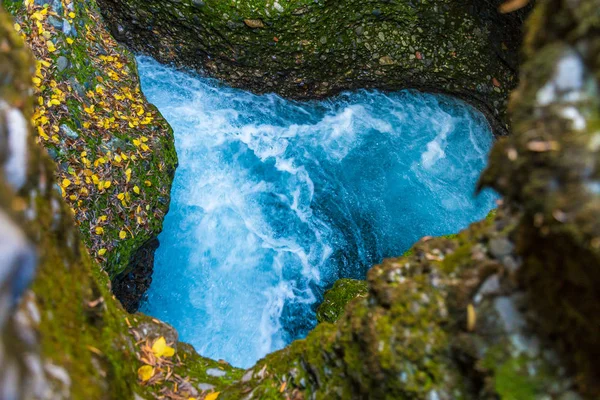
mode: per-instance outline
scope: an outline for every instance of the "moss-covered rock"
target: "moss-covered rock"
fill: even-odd
[[[84,241],[90,252],[115,280],[115,292],[131,312],[136,310],[140,297],[150,284],[156,238],[162,227],[162,221],[168,209],[171,183],[177,162],[172,131],[155,107],[148,103],[140,90],[135,61],[130,53],[117,44],[107,31],[94,1],[74,1],[54,0],[30,2],[3,0],[2,4],[13,14],[16,23],[14,27],[31,49],[38,63],[34,79],[35,105],[33,119],[36,129],[36,141],[42,144],[57,164],[56,180],[60,185],[63,196],[73,210]]]
[[[502,16],[497,10],[500,1],[463,2],[451,0],[404,1],[320,0],[255,0],[251,1],[193,0],[170,1],[156,0],[98,0],[115,37],[136,51],[152,55],[160,61],[197,69],[235,86],[261,93],[274,92],[293,98],[311,98],[328,96],[343,90],[362,88],[399,89],[410,88],[449,93],[467,100],[486,113],[499,133],[506,131],[505,102],[508,93],[514,87],[517,52],[520,36],[521,15]]]
[[[360,297],[366,297],[368,290],[367,282],[365,281],[350,279],[339,279],[330,290],[325,292],[323,301],[318,308],[316,314],[318,322],[328,322],[332,323],[336,322],[348,303],[353,300]]]
[[[499,143],[493,150],[489,169],[482,178],[482,183],[493,186],[504,195],[507,202],[523,213],[520,232],[515,244],[524,264],[520,276],[520,282],[530,298],[530,307],[540,315],[535,322],[536,327],[546,337],[552,338],[552,342],[578,374],[582,387],[598,392],[600,388],[600,366],[596,361],[600,355],[600,294],[597,289],[600,284],[600,73],[600,17],[597,12],[600,1],[541,1],[528,23],[529,31],[524,48],[528,60],[522,67],[522,82],[515,94],[511,107],[516,135]]]

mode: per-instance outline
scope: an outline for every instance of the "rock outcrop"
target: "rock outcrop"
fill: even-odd
[[[507,95],[516,83],[517,50],[520,38],[521,14],[503,16],[497,12],[498,0],[465,2],[445,0],[411,2],[378,0],[366,3],[361,0],[328,1],[318,0],[253,1],[189,0],[174,1],[154,0],[98,0],[103,12],[115,37],[137,52],[151,55],[160,61],[195,69],[220,79],[230,85],[260,93],[275,92],[287,97],[302,99],[330,96],[344,90],[363,88],[376,88],[388,90],[411,88],[452,94],[473,104],[488,116],[498,134],[506,132],[505,103]]]
[[[85,243],[90,252],[115,281],[115,292],[129,311],[137,310],[140,298],[150,284],[156,238],[162,227],[162,221],[168,209],[171,184],[177,161],[172,130],[156,109],[146,101],[140,90],[135,61],[130,53],[117,44],[108,32],[94,1],[68,1],[58,0],[19,2],[6,0],[2,3],[13,14],[19,34],[31,49],[37,61],[34,80],[35,98],[34,122],[37,142],[44,146],[57,165],[56,180],[61,187],[62,194],[74,213]]]

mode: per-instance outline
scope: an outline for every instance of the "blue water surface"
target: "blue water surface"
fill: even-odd
[[[275,95],[260,96],[223,86],[212,80],[189,75],[143,57],[138,59],[144,94],[158,107],[174,129],[179,163],[172,191],[172,202],[160,238],[152,284],[142,310],[175,326],[181,339],[194,345],[201,355],[228,361],[235,366],[248,367],[264,355],[306,335],[316,324],[314,309],[324,290],[340,277],[364,278],[367,270],[385,257],[402,255],[421,236],[451,234],[484,217],[495,205],[495,193],[486,192],[474,198],[476,180],[484,167],[493,137],[483,116],[468,105],[447,97],[408,91],[386,94],[372,90],[347,93],[327,101],[302,103],[287,101]]]

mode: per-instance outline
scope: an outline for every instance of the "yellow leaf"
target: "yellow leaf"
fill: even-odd
[[[127,235],[127,233],[126,232],[122,230],[123,231],[120,231],[119,235],[120,239],[125,239]]]
[[[74,19],[76,15],[74,12],[71,12],[67,15],[72,19]]]
[[[133,190],[136,194],[139,194],[140,192],[140,190],[138,186],[135,186],[134,185]]]
[[[133,142],[133,144],[137,147],[139,147],[141,143],[138,139],[134,139]]]
[[[476,324],[476,312],[474,307],[472,303],[469,303],[467,307],[467,330],[472,332],[475,328]]]
[[[104,186],[105,189],[109,188],[111,185],[111,181],[105,181],[103,186]]]
[[[98,255],[100,256],[102,256],[107,253],[105,252],[108,251],[104,248],[103,248],[99,250],[98,251]]]
[[[67,38],[66,40],[68,44],[73,44],[74,42],[75,41],[71,38]]]
[[[175,349],[173,347],[167,346],[163,354],[165,358],[166,357],[172,357],[175,353]]]
[[[154,369],[152,366],[148,365],[144,365],[138,369],[138,377],[142,382],[146,382],[154,376]]]
[[[119,193],[117,196],[117,197],[119,200],[123,200],[125,196],[123,193]]]
[[[71,185],[71,181],[69,179],[65,178],[62,182],[62,186],[66,188],[67,187]]]
[[[165,338],[161,336],[161,337],[156,340],[153,344],[152,349],[153,352],[156,357],[169,357],[173,356],[175,352],[174,348],[171,347],[166,344],[166,342]]]
[[[204,400],[216,400],[218,397],[220,393],[221,392],[212,392],[214,393],[210,393],[205,396]]]
[[[128,183],[130,181],[131,177],[131,171],[132,173],[131,169],[127,169],[125,172],[126,176],[126,182]]]
[[[100,235],[104,233],[104,229],[101,227],[96,227],[95,229],[95,233],[98,235]]]
[[[14,26],[15,31],[19,32],[21,30],[21,26],[17,23],[15,23]]]
[[[46,44],[49,52],[53,52],[56,51],[56,48],[53,42],[51,41],[47,41]]]

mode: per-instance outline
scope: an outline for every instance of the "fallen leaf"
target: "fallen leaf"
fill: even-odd
[[[156,357],[169,357],[173,356],[175,352],[174,348],[171,347],[167,345],[165,338],[161,336],[161,337],[156,340],[153,344],[152,347],[152,351]]]
[[[529,2],[529,0],[508,0],[501,5],[499,9],[500,13],[509,13],[520,9],[526,6]]]
[[[144,365],[138,369],[138,375],[139,379],[143,382],[145,382],[152,378],[154,375],[154,369],[152,366],[148,365]]]
[[[472,332],[475,328],[476,322],[476,314],[474,306],[470,303],[467,307],[467,330]]]
[[[216,400],[218,397],[220,393],[221,392],[212,392],[214,393],[210,393],[205,396],[204,400]]]
[[[560,145],[558,142],[554,141],[541,141],[536,140],[529,142],[527,145],[528,150],[535,152],[541,152],[556,151],[560,150]]]

